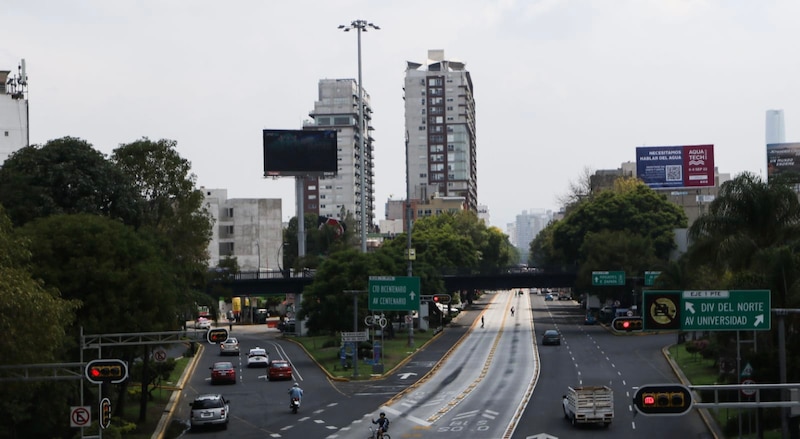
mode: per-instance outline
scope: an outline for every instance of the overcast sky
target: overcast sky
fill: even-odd
[[[557,198],[567,193],[570,181],[577,181],[585,169],[617,169],[622,162],[635,161],[636,146],[715,144],[715,164],[722,173],[765,172],[765,111],[784,109],[787,141],[800,141],[800,2],[793,0],[499,0],[311,1],[101,0],[5,0],[0,11],[0,69],[16,72],[20,59],[26,59],[29,88],[31,142],[38,144],[67,135],[82,138],[104,153],[141,138],[177,140],[179,154],[190,161],[199,186],[228,189],[229,198],[282,198],[284,221],[294,216],[294,187],[292,179],[264,180],[261,129],[301,129],[318,96],[319,79],[357,78],[357,41],[355,32],[344,33],[336,27],[361,18],[382,27],[362,35],[363,86],[373,99],[377,219],[383,218],[386,198],[405,199],[403,81],[406,61],[425,61],[428,49],[443,49],[447,58],[464,61],[473,79],[477,116],[478,202],[488,206],[492,224],[504,230],[524,209],[559,209]]]

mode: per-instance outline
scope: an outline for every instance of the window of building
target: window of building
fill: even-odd
[[[234,216],[234,210],[231,206],[230,208],[226,208],[224,209],[225,217],[228,218],[233,218]]]
[[[443,98],[439,97],[429,98],[430,105],[439,105],[443,104]]]
[[[439,133],[445,132],[442,125],[435,125],[431,127],[430,132]]]
[[[313,200],[317,199],[317,196],[315,195],[308,195],[307,198],[309,200]]]
[[[434,163],[430,165],[430,170],[433,171],[440,171],[444,170],[444,164],[438,164]]]
[[[232,242],[221,242],[223,243],[219,243],[219,252],[220,256],[233,256],[234,254],[234,243]]]
[[[419,126],[419,131],[425,131],[426,129],[426,127],[424,126]]]
[[[453,111],[454,109],[454,107],[453,106],[449,106],[445,109],[447,109],[447,111]]]
[[[334,117],[334,124],[337,125],[351,125],[352,121],[350,117],[348,116],[336,116],[338,117]]]
[[[443,85],[442,78],[438,77],[429,77],[428,80],[429,85],[434,86],[441,86]]]
[[[443,152],[443,145],[439,144],[433,144],[435,145],[430,145],[430,148],[431,152]]]

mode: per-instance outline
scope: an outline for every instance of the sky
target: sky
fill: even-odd
[[[392,1],[346,0],[241,0],[226,2],[202,0],[5,0],[0,15],[0,69],[15,72],[22,58],[27,66],[31,144],[68,136],[82,138],[108,156],[120,145],[145,138],[176,140],[178,153],[190,162],[199,187],[228,189],[228,198],[281,198],[284,221],[295,215],[294,179],[263,178],[262,129],[301,129],[318,98],[319,79],[358,78],[357,35],[336,28],[363,19],[382,28],[362,34],[362,79],[374,111],[376,221],[383,218],[386,199],[405,199],[404,116],[403,83],[407,61],[424,62],[430,49],[443,49],[447,58],[464,61],[472,77],[476,107],[478,203],[488,206],[491,224],[504,230],[520,213],[534,209],[559,210],[559,201],[587,170],[616,169],[624,162],[635,161],[635,147],[714,144],[715,164],[721,173],[751,172],[766,178],[765,119],[767,109],[784,109],[787,141],[800,141],[800,25],[800,2],[793,0],[419,0]]]

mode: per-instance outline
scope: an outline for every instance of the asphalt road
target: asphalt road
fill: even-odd
[[[334,382],[296,345],[263,326],[235,327],[231,335],[240,338],[241,356],[227,357],[239,365],[238,383],[231,385],[210,385],[208,367],[219,358],[217,346],[207,344],[176,408],[173,418],[188,422],[188,404],[198,393],[221,393],[231,399],[231,422],[228,429],[197,432],[208,438],[366,438],[371,419],[384,410],[392,421],[390,432],[394,438],[549,438],[612,437],[619,438],[713,438],[695,410],[682,417],[648,417],[634,414],[630,400],[638,385],[678,381],[660,349],[674,342],[674,335],[619,336],[600,326],[585,326],[575,301],[544,301],[544,296],[501,292],[486,294],[483,299],[461,315],[429,344],[419,349],[410,361],[376,381]],[[609,428],[575,428],[563,418],[561,399],[567,385],[609,384],[615,391],[615,420]],[[295,378],[306,391],[300,413],[292,415],[288,408],[288,382],[266,382],[264,369],[246,369],[246,351],[255,346],[265,347],[273,358],[289,358],[297,372]],[[564,338],[560,346],[538,346],[542,333],[551,327],[560,330]],[[479,316],[483,315],[485,324],[482,328]],[[509,314],[512,305],[517,312]]]

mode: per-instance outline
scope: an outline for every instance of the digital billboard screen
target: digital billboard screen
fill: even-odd
[[[636,147],[636,155],[637,177],[650,187],[656,189],[661,188],[704,187],[715,186],[713,145],[692,145],[690,146],[674,146]]]
[[[768,180],[782,174],[785,176],[792,174],[790,180],[796,183],[800,183],[800,143],[777,143],[775,144],[767,144],[767,176]]]
[[[264,177],[277,176],[335,176],[338,170],[337,133],[333,130],[280,130],[264,129],[263,133]]]

